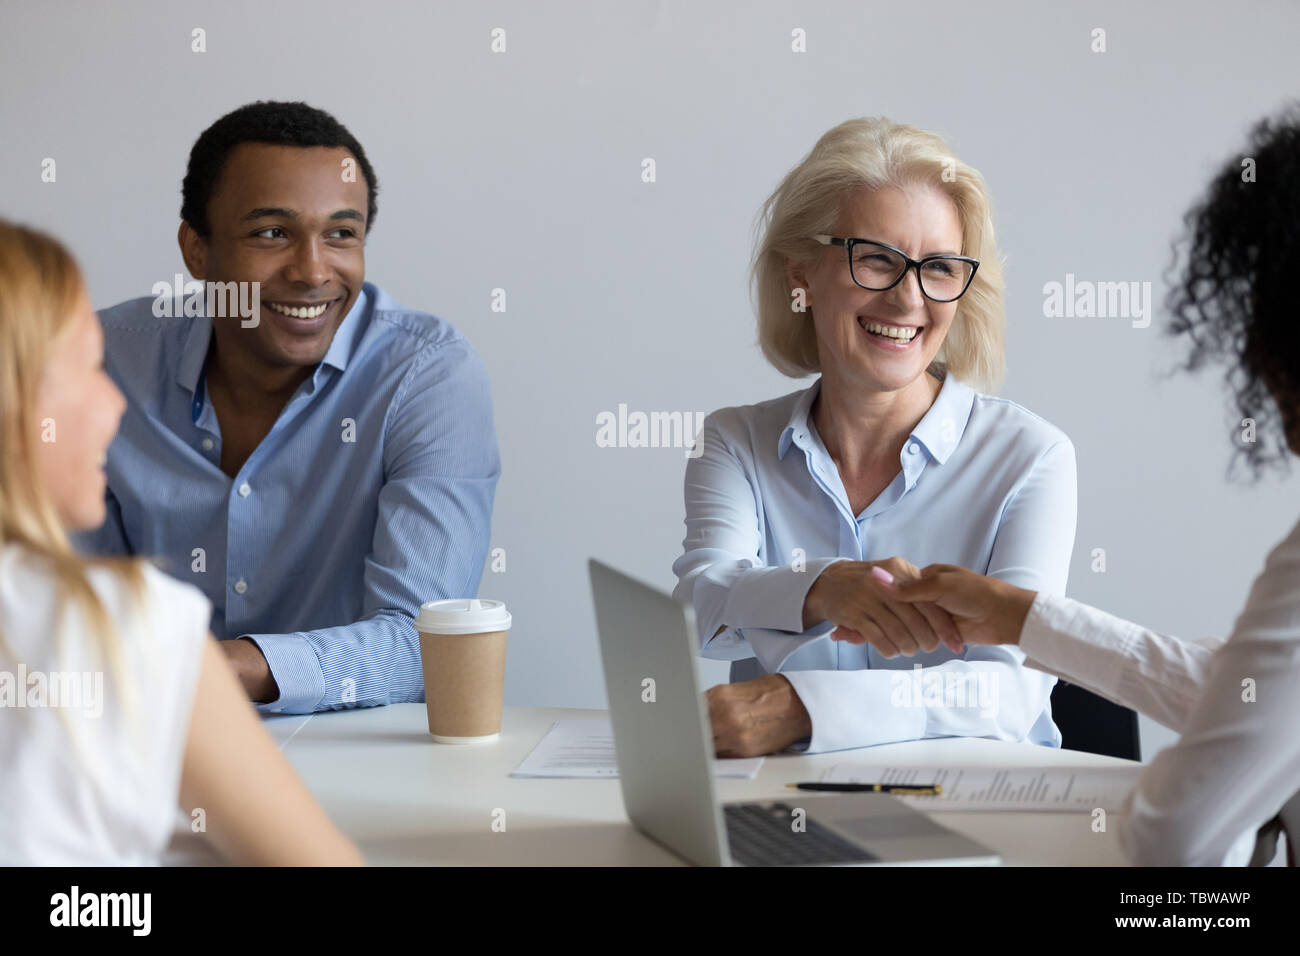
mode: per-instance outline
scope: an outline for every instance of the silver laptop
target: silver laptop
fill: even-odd
[[[702,865],[867,865],[896,864],[953,865],[1001,863],[996,852],[939,825],[922,813],[887,794],[819,794],[796,790],[783,802],[720,804],[715,793],[713,740],[696,672],[696,624],[692,608],[592,558],[589,564],[621,786],[627,813],[636,828],[691,863]]]

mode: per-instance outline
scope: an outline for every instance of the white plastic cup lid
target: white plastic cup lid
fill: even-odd
[[[496,632],[510,629],[512,618],[502,601],[471,598],[467,599],[459,598],[427,602],[421,605],[420,613],[415,622],[418,630],[439,634],[472,634]]]

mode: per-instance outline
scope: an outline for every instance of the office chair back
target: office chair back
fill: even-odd
[[[1140,740],[1137,714],[1133,710],[1120,706],[1074,684],[1058,679],[1051,695],[1052,717],[1062,734],[1062,748],[1133,760],[1140,760]]]

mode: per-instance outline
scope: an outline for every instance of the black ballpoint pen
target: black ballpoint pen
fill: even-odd
[[[808,782],[787,784],[787,788],[805,791],[832,792],[883,792],[898,795],[940,795],[943,787],[937,784],[931,785],[905,784]]]

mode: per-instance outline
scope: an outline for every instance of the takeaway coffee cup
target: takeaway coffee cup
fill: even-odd
[[[462,744],[496,741],[500,733],[507,638],[512,618],[502,601],[471,599],[434,600],[423,604],[415,624],[419,634],[429,730],[434,740],[441,743]]]

